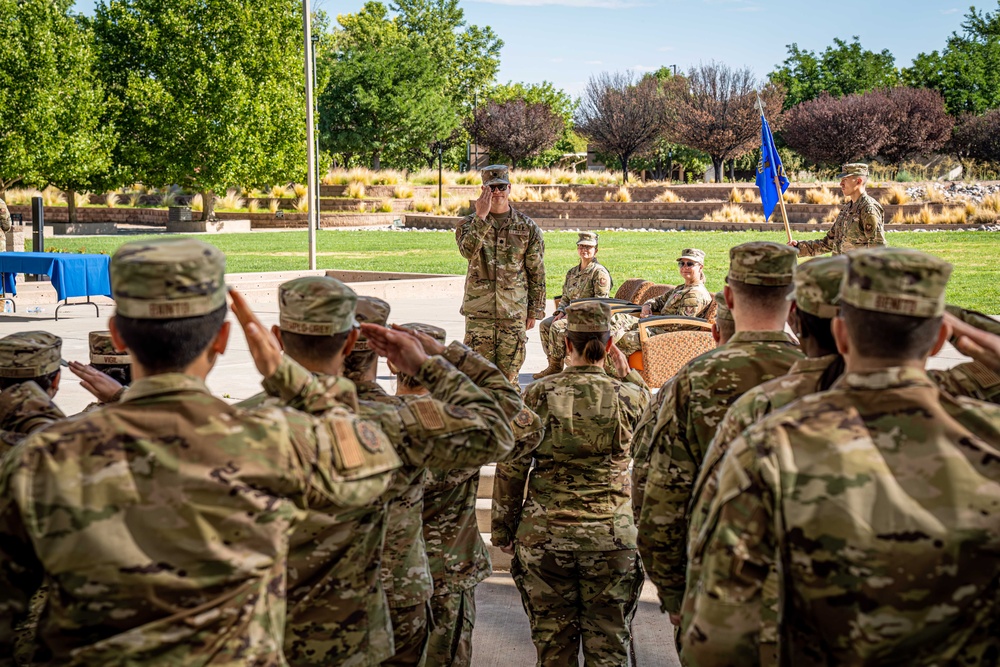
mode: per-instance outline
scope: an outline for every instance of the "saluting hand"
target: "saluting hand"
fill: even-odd
[[[68,366],[71,372],[80,378],[82,386],[102,403],[110,403],[123,388],[121,384],[106,374],[89,365],[85,365],[75,361],[71,361]]]
[[[419,340],[425,352],[429,355],[442,355],[445,351],[445,346],[436,339],[424,332],[408,328],[395,324],[390,327],[394,330],[406,333],[415,337]]]
[[[398,371],[408,375],[415,376],[421,366],[428,358],[419,339],[410,333],[386,328],[376,324],[368,323],[362,323],[361,329],[368,341],[370,346],[378,355],[386,358]]]
[[[613,342],[609,349],[609,355],[611,358],[612,363],[619,377],[625,377],[630,371],[627,358],[623,352]]]
[[[231,287],[229,291],[232,310],[239,321],[245,335],[251,355],[259,372],[266,378],[274,374],[280,365],[283,353],[278,342],[271,332],[263,326],[240,293]]]
[[[1000,336],[989,333],[976,328],[947,312],[944,315],[944,322],[952,328],[957,338],[956,347],[963,353],[995,371],[1000,373]]]
[[[475,204],[475,211],[478,218],[485,220],[490,213],[492,202],[492,191],[489,187],[484,185],[480,195]]]

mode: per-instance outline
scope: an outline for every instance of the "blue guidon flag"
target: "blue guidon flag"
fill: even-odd
[[[761,154],[757,168],[756,183],[760,193],[765,218],[769,219],[775,207],[778,203],[780,195],[788,188],[789,183],[784,170],[768,123],[760,106],[762,127],[761,134],[762,145]],[[775,174],[777,174],[780,192],[775,181]]]

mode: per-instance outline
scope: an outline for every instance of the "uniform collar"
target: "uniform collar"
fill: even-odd
[[[166,373],[138,379],[125,390],[121,398],[121,403],[165,394],[185,392],[201,393],[211,395],[210,391],[204,381],[199,378],[181,373]]]
[[[789,375],[823,371],[835,362],[839,355],[825,355],[818,357],[811,357],[799,360],[795,362],[789,371]]]
[[[350,408],[353,412],[357,412],[358,408],[358,390],[355,383],[345,377],[318,373],[314,375],[323,387],[323,392],[326,397],[341,403]]]
[[[894,389],[906,387],[925,387],[932,388],[936,386],[924,370],[907,367],[890,367],[883,369],[864,372],[846,373],[834,383],[833,388],[838,389],[864,389],[873,390]]]
[[[601,374],[607,373],[603,367],[589,366],[567,366],[563,372],[565,373],[569,372],[576,373]]]
[[[731,337],[727,344],[757,342],[778,342],[796,345],[796,341],[784,331],[745,331],[743,332],[738,332]]]
[[[388,396],[388,394],[381,385],[374,381],[363,380],[355,383],[356,391],[355,397],[363,400],[367,400],[370,395]]]

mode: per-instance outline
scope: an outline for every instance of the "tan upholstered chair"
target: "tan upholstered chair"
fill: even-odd
[[[711,333],[711,324],[704,319],[679,316],[653,316],[639,320],[638,328],[641,346],[641,350],[631,355],[629,360],[630,366],[636,369],[651,388],[659,388],[672,377],[687,363],[696,357],[715,348],[715,343]],[[677,330],[651,335],[648,329],[666,327],[676,328]]]
[[[636,297],[644,286],[653,284],[650,281],[640,278],[632,278],[625,281],[618,289],[615,294],[615,299],[627,301],[633,303],[639,303]]]

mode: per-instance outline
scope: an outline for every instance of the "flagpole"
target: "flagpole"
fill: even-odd
[[[774,184],[776,189],[780,211],[788,241],[790,244],[793,240],[782,193],[779,175],[776,168],[774,171]],[[757,105],[762,118],[765,118],[763,107],[763,103],[758,92],[757,97]]]

